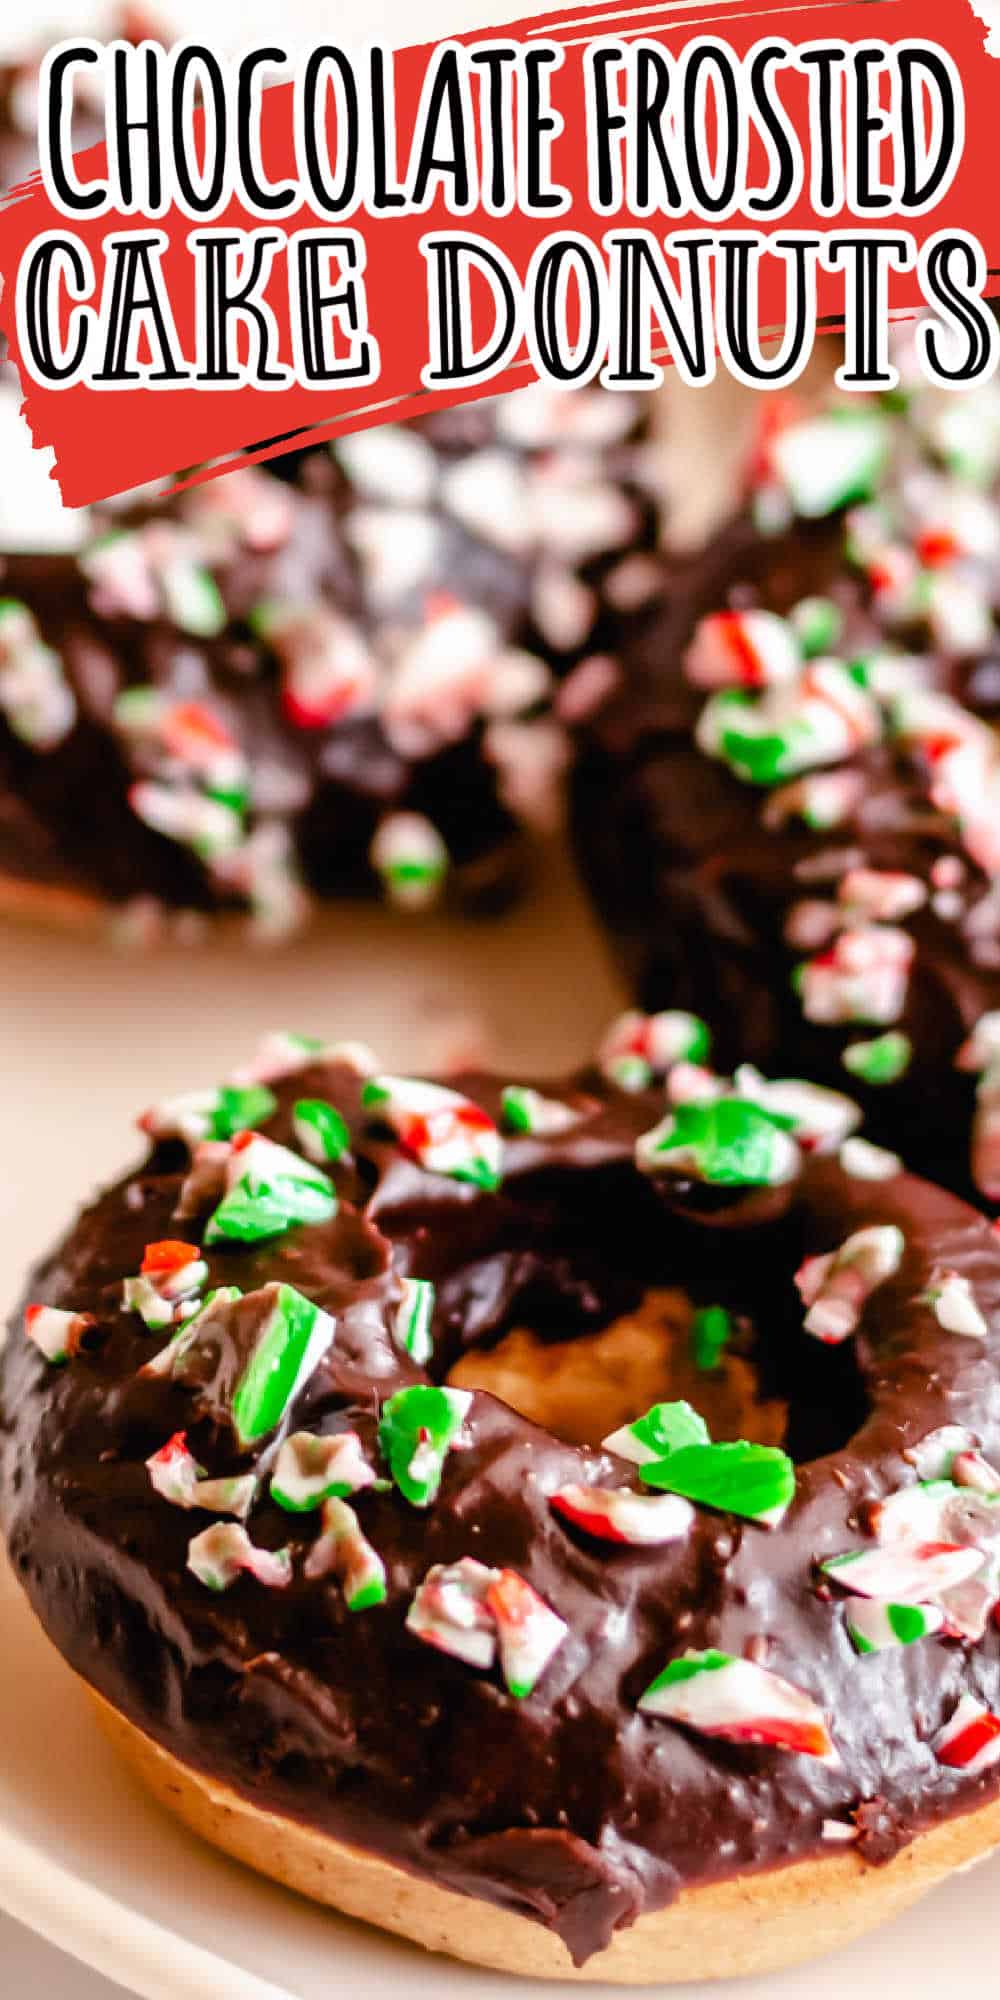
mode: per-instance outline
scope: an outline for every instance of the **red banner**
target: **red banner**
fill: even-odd
[[[984,49],[984,27],[965,0],[947,8],[922,0],[784,7],[671,7],[604,5],[455,38],[464,63],[432,79],[432,50],[416,48],[383,57],[376,99],[359,113],[358,201],[336,208],[337,137],[349,126],[351,67],[328,58],[316,75],[327,128],[303,125],[302,79],[246,89],[253,122],[242,190],[203,218],[176,190],[169,149],[174,127],[186,119],[210,175],[214,121],[228,122],[228,158],[238,155],[231,105],[191,112],[192,58],[184,86],[164,69],[158,155],[169,195],[158,213],[140,174],[129,213],[117,199],[82,213],[54,202],[38,174],[0,212],[1,323],[19,368],[35,444],[54,446],[63,499],[77,505],[305,428],[313,439],[524,383],[538,364],[521,324],[534,324],[536,344],[569,291],[566,325],[578,334],[576,362],[597,368],[623,373],[622,292],[650,307],[653,255],[669,236],[674,309],[694,339],[698,259],[711,282],[706,337],[738,372],[741,337],[725,324],[720,260],[697,241],[726,238],[729,275],[761,329],[786,325],[791,278],[812,264],[819,321],[844,322],[846,271],[866,281],[859,237],[900,239],[866,275],[894,314],[917,309],[938,260],[938,298],[947,294],[941,236],[971,287],[979,247],[990,272],[1000,271],[1000,223],[995,202],[1000,70]],[[428,386],[442,352],[454,361],[459,297],[442,282],[469,270],[470,337],[482,344],[503,331],[504,287],[517,298],[518,335],[491,372]],[[940,107],[925,55],[936,47],[951,61],[964,123],[945,182],[920,203],[921,175],[930,187]],[[680,71],[686,53],[714,44],[734,53],[751,97],[727,108],[747,139],[729,188],[719,135],[727,98],[725,64],[709,56],[699,78]],[[692,159],[656,146],[668,84],[698,125]],[[77,153],[69,164],[78,189],[93,198],[109,175],[108,147]],[[806,165],[805,184],[787,201],[777,200],[792,133]],[[468,189],[443,137],[464,116],[473,171]],[[216,306],[226,294],[240,362],[224,386],[226,333]],[[650,238],[646,268],[615,238],[623,229]],[[309,159],[328,200],[302,199],[302,159]],[[269,197],[292,190],[282,207],[247,200],[246,178]],[[449,249],[448,242],[490,246],[490,260]],[[644,343],[635,327],[628,357],[641,370]],[[273,380],[239,379],[260,357]],[[610,46],[595,82],[594,39]],[[826,90],[827,144],[815,123]],[[136,139],[123,134],[122,157],[135,160]],[[80,380],[68,368],[76,349],[85,357]],[[511,137],[509,158],[495,151],[501,130]],[[546,254],[555,236],[577,248]]]

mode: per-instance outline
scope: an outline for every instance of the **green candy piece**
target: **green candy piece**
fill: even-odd
[[[639,1141],[637,1157],[644,1170],[673,1172],[716,1185],[747,1186],[776,1184],[791,1177],[798,1164],[797,1149],[788,1135],[792,1121],[783,1115],[767,1112],[755,1103],[732,1096],[712,1101],[679,1104],[661,1125]]]
[[[741,690],[731,689],[714,696],[708,706],[718,723],[718,752],[736,774],[749,783],[770,788],[795,774],[812,760],[802,750],[810,743],[812,734],[808,727],[790,720],[783,729],[770,731],[743,727],[758,707],[756,699]]]
[[[842,1052],[842,1065],[852,1074],[875,1086],[893,1083],[906,1073],[912,1058],[912,1042],[907,1034],[897,1031],[890,1031],[879,1037],[851,1044]]]
[[[275,1302],[232,1396],[232,1417],[241,1445],[248,1445],[277,1428],[298,1390],[305,1385],[331,1344],[336,1330],[333,1319],[292,1287],[282,1283],[274,1287]]]
[[[881,1608],[891,1639],[903,1646],[911,1644],[926,1636],[931,1628],[923,1606],[894,1603],[885,1603]],[[854,1646],[860,1654],[867,1655],[876,1653],[884,1649],[865,1634],[852,1620],[848,1619],[848,1629]]]
[[[252,1084],[245,1086],[224,1085],[219,1088],[215,1105],[210,1115],[208,1137],[217,1140],[228,1140],[267,1121],[277,1111],[277,1100],[273,1093],[263,1085]]]
[[[691,1332],[691,1348],[696,1367],[701,1371],[708,1372],[716,1369],[731,1336],[732,1326],[730,1314],[721,1305],[713,1305],[698,1310],[694,1316]]]
[[[435,1498],[440,1484],[445,1457],[459,1434],[473,1396],[469,1393],[422,1384],[399,1390],[385,1403],[378,1431],[378,1444],[389,1465],[393,1479],[406,1499],[417,1507],[426,1507]]]
[[[776,1524],[795,1495],[795,1474],[792,1460],[780,1448],[757,1445],[743,1440],[733,1443],[691,1445],[671,1453],[664,1461],[640,1465],[640,1479],[649,1486],[675,1493],[695,1502],[750,1519]]]
[[[670,1686],[679,1684],[699,1676],[705,1671],[716,1671],[733,1664],[736,1657],[717,1649],[708,1649],[672,1659],[646,1690],[644,1697]]]
[[[161,580],[168,613],[182,630],[199,637],[214,637],[223,631],[227,622],[226,608],[217,584],[210,571],[196,564],[179,563],[167,566],[162,575]]]
[[[673,1402],[661,1402],[654,1405],[643,1416],[627,1427],[632,1436],[659,1459],[690,1446],[707,1445],[710,1441],[710,1434],[703,1418],[688,1402],[680,1400]]]
[[[315,1162],[337,1163],[350,1151],[350,1134],[346,1121],[336,1107],[323,1099],[299,1099],[293,1106],[293,1123],[296,1139],[304,1154]]]
[[[790,613],[790,621],[805,659],[832,654],[838,644],[843,628],[843,615],[833,600],[818,596],[802,599]]]
[[[255,1140],[253,1158],[248,1151],[247,1170],[225,1194],[209,1221],[204,1236],[205,1245],[228,1240],[250,1243],[281,1235],[296,1224],[319,1224],[330,1220],[337,1212],[337,1196],[327,1175],[267,1140]]]

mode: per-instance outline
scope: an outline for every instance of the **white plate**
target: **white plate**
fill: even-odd
[[[5,1565],[0,1569],[0,1907],[146,2000],[323,2000],[350,1992],[353,2000],[385,2000],[404,1991],[408,2000],[509,2000],[511,1981],[428,1955],[317,1908],[228,1861],[178,1827],[146,1798],[103,1741],[80,1686],[40,1633]],[[1000,1855],[933,1894],[911,1915],[842,1953],[798,1972],[711,1989],[734,2000],[844,2000],[845,1993],[894,2000],[936,2000],[995,1962]],[[692,2000],[710,1990],[696,1983],[673,1990],[677,2000]],[[542,1993],[580,1994],[568,1984],[537,1989]],[[595,1999],[623,1989],[592,1988]]]

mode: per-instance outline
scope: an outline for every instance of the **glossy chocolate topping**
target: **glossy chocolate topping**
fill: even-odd
[[[939,1634],[860,1657],[847,1632],[843,1597],[816,1564],[871,1542],[872,1505],[918,1477],[903,1454],[944,1424],[968,1427],[986,1461],[1000,1459],[1000,1245],[983,1217],[950,1196],[879,1163],[882,1179],[859,1178],[856,1153],[809,1160],[763,1193],[635,1167],[634,1142],[662,1116],[662,1093],[624,1094],[591,1072],[545,1090],[581,1117],[552,1137],[505,1131],[499,1188],[428,1170],[388,1131],[354,1067],[331,1054],[272,1084],[280,1106],[263,1131],[295,1147],[291,1105],[304,1098],[336,1105],[350,1126],[350,1151],[330,1170],[341,1195],[338,1215],[251,1245],[210,1242],[207,1283],[253,1294],[280,1280],[335,1317],[334,1340],[274,1431],[241,1445],[231,1391],[257,1327],[260,1301],[218,1316],[170,1376],[140,1372],[168,1341],[121,1304],[121,1280],[138,1272],[148,1243],[202,1237],[213,1155],[177,1209],[189,1159],[179,1139],[160,1140],[144,1165],[97,1199],[31,1281],[30,1300],[94,1317],[72,1359],[52,1366],[15,1323],[1,1363],[0,1495],[12,1564],[51,1638],[82,1676],[171,1752],[270,1807],[554,1927],[580,1962],[642,1912],[668,1903],[682,1886],[835,1852],[838,1831],[871,1860],[887,1859],[919,1829],[994,1795],[998,1775],[948,1767],[931,1746],[965,1694],[1000,1710],[1000,1634],[991,1620],[977,1640]],[[267,1491],[276,1449],[287,1432],[355,1433],[379,1473],[378,1414],[400,1387],[442,1378],[463,1346],[492,1343],[513,1323],[562,1340],[633,1307],[647,1286],[666,1284],[750,1318],[761,1393],[788,1403],[787,1449],[797,1461],[795,1499],[778,1527],[698,1504],[682,1537],[656,1549],[596,1541],[552,1510],[552,1491],[571,1483],[642,1491],[638,1468],[613,1452],[567,1446],[479,1391],[430,1505],[413,1506],[395,1486],[355,1494],[356,1518],[386,1571],[386,1601],[351,1613],[336,1579],[305,1575],[321,1516],[283,1512]],[[476,1667],[425,1642],[403,1621],[430,1567],[465,1558],[520,1574],[568,1628],[530,1693],[517,1699],[497,1666]],[[639,1696],[672,1658],[706,1647],[755,1662],[812,1698],[826,1723],[838,1762],[765,1743],[722,1741],[636,1707]],[[246,1528],[256,1549],[290,1548],[293,1580],[282,1590],[244,1574],[217,1596],[186,1568],[189,1540],[214,1520],[154,1492],[144,1462],[179,1431],[210,1478],[254,1470],[260,1482]],[[833,1346],[809,1337],[793,1278],[802,1263],[872,1223],[902,1231],[902,1259],[863,1303],[855,1337]],[[397,1347],[393,1329],[406,1275],[434,1281],[434,1355],[426,1371]],[[966,1283],[981,1330],[950,1331],[934,1302],[944,1275]],[[477,1074],[450,1081],[502,1127],[500,1081]]]

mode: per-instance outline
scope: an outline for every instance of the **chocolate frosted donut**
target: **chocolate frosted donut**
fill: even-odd
[[[381,886],[410,908],[433,900],[448,882],[465,901],[504,897],[518,876],[525,825],[551,820],[565,748],[550,707],[555,674],[601,643],[618,558],[650,536],[651,512],[631,478],[634,409],[602,391],[559,399],[528,388],[466,418],[378,428],[293,465],[299,486],[249,466],[170,501],[96,513],[78,525],[79,547],[45,551],[46,524],[31,541],[12,506],[0,557],[0,869],[16,899],[75,909],[98,901],[142,922],[164,909],[250,909],[258,933],[280,935],[297,926],[307,896],[369,893]]]
[[[807,1084],[775,1083],[664,1111],[662,1088],[622,1089],[597,1070],[544,1087],[472,1074],[442,1087],[381,1074],[366,1052],[278,1036],[231,1083],[155,1105],[141,1121],[153,1144],[145,1164],[97,1198],[38,1272],[2,1356],[0,1491],[11,1562],[49,1636],[94,1692],[109,1728],[162,1798],[213,1840],[321,1899],[455,1954],[524,1971],[649,1980],[771,1967],[850,1937],[1000,1837],[1000,1471],[1000,1245],[985,1219],[857,1136],[853,1107]],[[631,1411],[597,1447],[567,1443],[452,1375],[520,1329],[543,1356],[613,1328],[664,1293],[709,1407],[732,1359],[755,1384],[743,1440],[715,1436],[689,1399]],[[649,1072],[673,1069],[703,1032],[689,1018],[665,1016],[646,1050]],[[755,1403],[785,1412],[783,1445],[753,1440]]]
[[[891,408],[850,406],[774,430],[761,447],[751,502],[698,557],[669,570],[660,608],[644,615],[623,647],[618,687],[584,725],[575,785],[574,834],[584,870],[645,1007],[689,1006],[709,1018],[723,1067],[742,1055],[850,1090],[863,1101],[868,1128],[921,1170],[991,1204],[1000,1201],[1000,653],[996,621],[1000,592],[1000,390],[949,397],[913,383]]]

